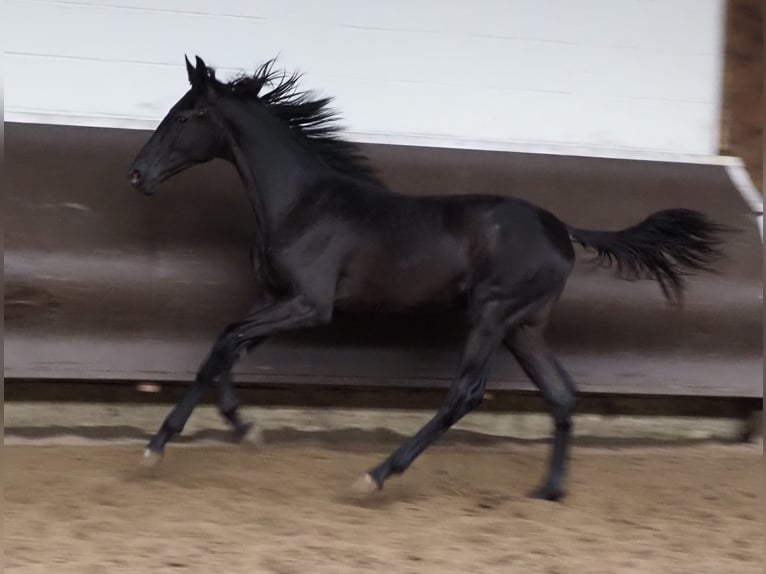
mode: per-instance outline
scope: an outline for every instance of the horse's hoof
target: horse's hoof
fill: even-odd
[[[369,473],[367,473],[353,483],[352,488],[353,492],[362,495],[370,495],[376,492],[381,488]]]
[[[240,439],[240,443],[244,446],[250,448],[256,448],[260,446],[264,443],[264,434],[260,427],[257,426],[253,423],[248,423],[245,430]]]
[[[158,465],[162,460],[163,456],[163,452],[149,448],[146,448],[144,451],[141,463],[143,467],[148,468],[152,468]]]
[[[529,495],[530,498],[557,502],[564,498],[565,494],[566,494],[563,488],[556,486],[544,484],[532,491]]]

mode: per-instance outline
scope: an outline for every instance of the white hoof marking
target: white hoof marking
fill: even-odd
[[[352,484],[352,489],[356,492],[360,494],[368,495],[373,493],[378,490],[378,486],[370,474],[366,474]]]

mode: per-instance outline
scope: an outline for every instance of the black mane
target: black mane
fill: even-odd
[[[384,186],[374,169],[368,164],[368,158],[362,154],[356,144],[342,139],[338,134],[342,128],[335,123],[339,120],[337,113],[330,108],[331,98],[315,98],[311,92],[297,90],[301,75],[295,72],[289,76],[272,68],[276,59],[271,59],[258,67],[252,75],[243,74],[228,82],[221,82],[215,78],[215,70],[208,65],[207,69],[209,80],[217,91],[237,96],[244,99],[256,99],[304,139],[325,161],[330,167],[347,176],[378,185]],[[275,85],[268,91],[261,93],[266,85]]]

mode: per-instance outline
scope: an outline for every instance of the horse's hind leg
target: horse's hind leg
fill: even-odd
[[[576,388],[574,382],[549,349],[544,340],[545,321],[536,324],[522,326],[513,330],[505,340],[505,344],[514,355],[527,375],[540,390],[544,399],[552,411],[555,427],[554,441],[547,475],[543,482],[531,495],[536,498],[551,500],[558,500],[564,496],[564,482],[571,430],[571,416],[576,400]]]
[[[412,437],[406,441],[383,462],[366,474],[356,487],[361,490],[373,490],[382,488],[384,482],[390,475],[403,473],[420,453],[440,437],[454,424],[482,402],[484,391],[489,375],[491,359],[505,336],[510,325],[517,324],[536,311],[545,302],[545,295],[538,292],[539,286],[534,283],[519,285],[515,293],[504,299],[488,301],[480,305],[474,315],[472,326],[462,357],[459,375],[450,387],[445,401],[434,417]]]
[[[501,343],[503,333],[496,321],[491,320],[472,329],[462,358],[459,377],[454,381],[449,390],[445,401],[434,417],[412,437],[407,440],[384,461],[369,472],[354,487],[361,491],[372,491],[382,488],[385,481],[391,474],[402,474],[425,449],[440,437],[454,424],[481,403],[489,374],[491,357]]]

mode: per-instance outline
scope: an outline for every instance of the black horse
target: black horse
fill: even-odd
[[[145,457],[158,461],[168,440],[180,431],[207,388],[217,387],[221,413],[244,439],[253,429],[240,418],[230,371],[238,357],[276,333],[328,324],[336,311],[405,312],[432,305],[465,310],[469,328],[458,373],[440,409],[425,426],[361,479],[360,484],[370,490],[380,489],[389,475],[402,473],[420,453],[481,402],[494,353],[503,345],[511,351],[550,407],[556,427],[548,475],[532,495],[553,501],[562,497],[572,415],[577,388],[545,342],[544,331],[574,264],[574,242],[596,251],[600,263],[615,264],[624,277],[648,276],[658,282],[668,300],[680,302],[684,287],[683,276],[697,270],[711,270],[723,228],[692,209],[671,209],[654,213],[635,226],[616,232],[578,230],[531,203],[501,195],[450,195],[423,197],[395,193],[380,181],[353,144],[340,138],[330,102],[296,90],[299,76],[276,73],[271,60],[250,74],[222,83],[198,56],[194,66],[186,59],[190,90],[172,107],[128,170],[131,184],[150,195],[160,182],[191,166],[220,157],[234,164],[252,203],[257,243],[255,258],[269,297],[256,303],[244,318],[227,326],[214,343],[194,382],[148,444]]]

